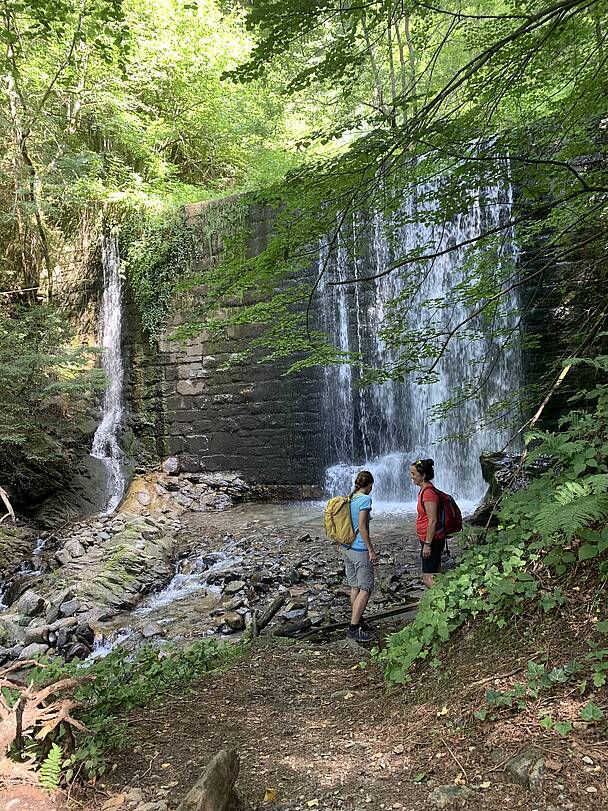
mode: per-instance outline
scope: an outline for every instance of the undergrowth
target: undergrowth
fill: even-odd
[[[543,665],[531,663],[528,681],[507,694],[488,692],[488,706],[480,711],[479,719],[490,717],[499,707],[520,707],[545,688],[574,679],[581,702],[581,719],[591,723],[603,719],[604,712],[594,701],[594,691],[605,686],[608,672],[608,621],[606,601],[602,596],[608,575],[608,386],[605,382],[608,371],[608,355],[591,359],[576,359],[568,362],[589,365],[595,370],[598,382],[593,389],[580,392],[573,398],[573,410],[561,419],[557,432],[533,432],[526,436],[526,466],[537,466],[541,460],[545,468],[526,488],[503,497],[498,514],[499,526],[488,538],[469,529],[461,540],[466,547],[455,569],[438,578],[434,587],[425,594],[415,621],[388,638],[385,649],[373,651],[389,682],[398,684],[410,681],[413,665],[424,660],[439,669],[441,648],[458,629],[473,619],[501,629],[522,614],[535,610],[542,613],[568,610],[566,581],[591,569],[598,581],[594,631],[587,655],[545,673]],[[569,727],[547,716],[545,727],[564,734]]]
[[[60,779],[69,782],[74,779],[94,779],[106,771],[106,759],[108,752],[122,747],[130,741],[126,715],[136,707],[152,704],[163,692],[176,687],[182,688],[207,673],[220,669],[242,653],[242,648],[238,645],[219,643],[214,640],[200,640],[183,649],[159,649],[146,646],[132,654],[119,647],[103,659],[90,661],[65,663],[43,660],[29,675],[35,685],[46,685],[71,676],[94,676],[93,680],[84,683],[75,689],[73,696],[78,708],[73,711],[73,716],[87,728],[80,732],[60,726],[50,748],[48,738],[40,740],[34,736],[39,730],[33,729],[25,745],[25,754],[41,763],[40,776],[41,784],[51,787],[58,785]]]

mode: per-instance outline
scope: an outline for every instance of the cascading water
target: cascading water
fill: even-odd
[[[419,386],[410,374],[404,382],[388,381],[381,385],[357,387],[358,369],[341,365],[325,369],[325,411],[328,461],[325,488],[329,495],[350,490],[356,470],[364,467],[374,472],[376,501],[411,505],[417,492],[408,479],[411,460],[421,457],[434,457],[437,486],[455,495],[466,508],[479,501],[485,490],[478,458],[482,451],[500,449],[508,440],[508,431],[484,427],[487,408],[518,388],[522,378],[519,352],[513,347],[502,351],[497,340],[484,332],[481,324],[473,319],[469,326],[475,334],[455,340],[437,366],[437,381]],[[320,323],[342,353],[359,352],[374,367],[390,363],[396,356],[378,337],[392,300],[399,298],[415,271],[420,274],[418,287],[408,306],[411,326],[420,325],[421,347],[426,330],[440,328],[445,332],[469,315],[465,305],[455,299],[452,307],[434,307],[432,303],[450,301],[450,294],[464,279],[464,249],[452,250],[410,273],[409,279],[396,270],[363,285],[329,285],[326,280],[381,274],[394,261],[421,246],[434,244],[437,254],[451,245],[462,244],[504,222],[510,210],[511,191],[499,185],[478,191],[468,212],[439,227],[426,223],[423,214],[437,209],[432,183],[419,190],[418,199],[405,201],[400,217],[388,221],[377,212],[365,229],[366,259],[357,258],[357,245],[362,227],[357,214],[348,228],[353,250],[347,251],[347,236],[338,233],[335,254],[328,259],[326,249],[321,251],[320,269],[327,266],[320,289],[323,306]],[[458,392],[473,368],[490,382],[472,398],[433,422],[430,412]],[[502,329],[517,331],[517,296],[514,291],[498,317]],[[516,251],[512,233],[507,230],[501,249],[502,257],[513,259]],[[400,226],[397,219],[408,223]]]
[[[112,513],[120,503],[124,492],[125,480],[123,470],[124,457],[118,441],[118,435],[123,419],[123,368],[121,348],[122,304],[122,288],[120,274],[120,260],[117,235],[112,234],[104,236],[102,244],[102,260],[104,283],[100,322],[101,326],[101,344],[103,348],[102,366],[108,378],[108,384],[104,394],[102,410],[102,418],[93,438],[91,456],[101,460],[107,470],[107,501],[104,514]]]

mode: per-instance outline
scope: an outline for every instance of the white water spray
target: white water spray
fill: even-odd
[[[91,455],[101,460],[107,469],[107,502],[103,514],[112,513],[120,503],[124,492],[125,482],[123,470],[123,454],[118,441],[118,435],[123,419],[123,367],[121,349],[122,289],[120,274],[120,261],[117,235],[104,236],[102,244],[102,260],[104,283],[100,322],[101,326],[101,344],[103,348],[102,366],[108,378],[108,384],[104,394],[102,410],[102,418],[93,438]]]
[[[468,325],[468,336],[454,339],[436,367],[437,382],[418,386],[411,374],[402,383],[390,380],[381,385],[356,387],[359,371],[341,366],[326,368],[324,404],[328,461],[325,488],[330,495],[350,490],[357,470],[368,468],[375,474],[375,500],[388,503],[414,502],[416,490],[409,482],[409,463],[419,457],[434,457],[437,486],[454,494],[466,506],[472,505],[482,497],[485,490],[478,458],[484,450],[498,450],[508,441],[508,427],[486,427],[486,414],[491,405],[519,388],[521,381],[520,351],[511,347],[502,350],[500,342],[489,333],[501,329],[518,333],[517,294],[513,291],[505,300],[491,330],[474,318]],[[423,214],[437,210],[435,187],[429,184],[419,189],[418,199],[407,200],[392,221],[377,213],[365,230],[365,268],[356,257],[361,224],[356,214],[347,228],[354,244],[351,253],[343,247],[347,237],[338,234],[338,248],[319,287],[323,303],[322,326],[342,352],[360,352],[372,366],[390,365],[397,355],[378,337],[392,301],[399,298],[409,281],[418,280],[418,288],[408,303],[407,321],[413,328],[420,324],[421,346],[426,332],[447,332],[471,313],[452,291],[465,280],[465,250],[455,249],[405,273],[396,270],[364,285],[328,285],[325,280],[382,274],[396,259],[413,253],[419,246],[434,245],[438,254],[450,246],[466,243],[483,232],[493,230],[510,215],[511,190],[498,185],[478,191],[468,211],[439,226],[425,223]],[[472,371],[489,380],[484,389],[434,422],[429,411],[454,396]],[[500,255],[512,261],[516,250],[512,233],[506,229]],[[432,306],[452,301],[453,307]],[[321,254],[319,268],[324,266],[326,256]]]

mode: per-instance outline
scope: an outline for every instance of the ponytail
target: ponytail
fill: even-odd
[[[355,479],[354,488],[350,495],[351,498],[358,490],[368,486],[369,485],[374,483],[374,478],[371,472],[366,470],[363,470],[358,473]]]

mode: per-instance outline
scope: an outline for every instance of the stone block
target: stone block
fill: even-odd
[[[177,393],[181,395],[196,395],[203,394],[206,388],[206,384],[204,381],[196,380],[191,380],[180,380],[177,382],[176,389]]]

